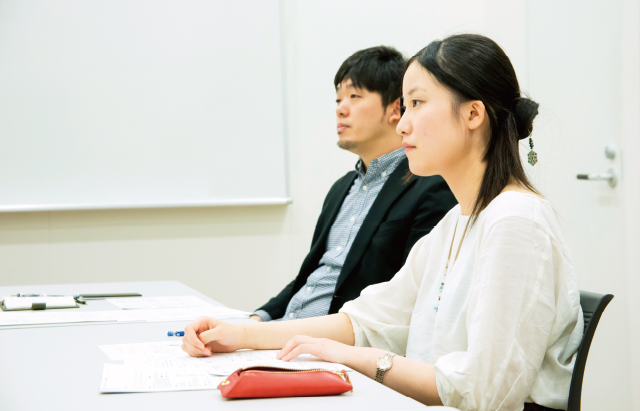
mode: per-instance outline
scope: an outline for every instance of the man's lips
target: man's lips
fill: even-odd
[[[349,127],[349,126],[343,123],[338,123],[337,127],[337,131],[340,132],[344,131],[345,129]]]

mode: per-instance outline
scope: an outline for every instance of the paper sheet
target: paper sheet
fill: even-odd
[[[224,307],[208,306],[203,307],[145,310],[122,310],[100,311],[82,311],[78,310],[68,311],[47,310],[39,311],[4,312],[0,319],[0,326],[6,326],[40,324],[73,323],[114,321],[123,322],[137,322],[191,321],[201,316],[208,316],[220,319],[233,318],[249,318],[249,313]]]
[[[225,378],[211,376],[202,370],[194,367],[172,368],[162,368],[142,367],[113,364],[105,364],[101,383],[100,392],[105,393],[159,392],[174,391],[216,389],[218,384]]]
[[[111,298],[105,300],[111,303],[122,309],[152,309],[175,308],[202,307],[208,307],[213,305],[195,296],[176,296],[154,297],[143,297],[121,298]]]
[[[73,323],[90,322],[95,322],[116,321],[113,317],[106,312],[86,311],[74,311],[45,310],[43,311],[35,311],[5,312],[0,318],[0,326],[24,325],[39,324]]]
[[[196,367],[205,371],[210,374],[225,376],[240,368],[260,366],[303,370],[320,368],[335,371],[343,370],[352,371],[348,366],[323,361],[316,357],[306,354],[300,356],[288,362],[284,362],[275,358],[279,350],[241,350],[231,353],[215,353],[208,357],[197,358],[190,356],[181,349],[182,341],[167,341],[163,342],[132,344],[106,345],[99,346],[111,360],[123,360],[126,365],[152,367],[172,367],[177,368]]]
[[[151,357],[152,358],[172,358],[181,357],[185,358],[190,356],[181,349],[182,342],[180,338],[173,341],[168,341],[149,343],[124,344],[102,345],[97,346],[113,361],[124,360],[128,358],[139,358],[139,359]]]
[[[150,322],[193,320],[201,316],[213,317],[218,319],[233,318],[248,318],[250,313],[245,312],[220,306],[208,306],[204,307],[180,308],[163,309],[131,310],[125,310],[109,311],[118,322],[145,321]]]

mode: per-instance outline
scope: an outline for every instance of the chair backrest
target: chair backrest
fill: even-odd
[[[583,380],[589,349],[600,318],[604,310],[614,296],[610,294],[603,295],[584,291],[580,291],[580,304],[582,308],[584,320],[584,327],[583,338],[577,354],[571,381],[567,411],[580,411],[582,386]]]

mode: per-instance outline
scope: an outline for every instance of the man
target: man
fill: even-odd
[[[252,318],[258,321],[289,320],[337,313],[344,303],[358,297],[366,286],[390,280],[402,266],[415,242],[427,234],[457,202],[444,181],[440,176],[407,179],[408,163],[402,145],[402,137],[396,133],[396,126],[401,117],[401,82],[405,61],[398,51],[389,47],[380,46],[358,51],[343,62],[335,77],[338,146],[359,156],[355,171],[351,171],[336,182],[327,194],[313,237],[311,249],[304,261],[297,277],[276,296],[253,313]]]

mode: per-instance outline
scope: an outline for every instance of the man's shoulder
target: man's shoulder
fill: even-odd
[[[346,184],[349,184],[353,182],[357,177],[357,172],[353,170],[348,172],[337,180],[334,183],[329,191],[330,194],[334,189],[342,187]]]

